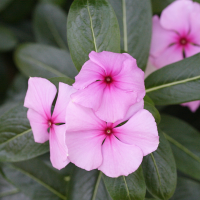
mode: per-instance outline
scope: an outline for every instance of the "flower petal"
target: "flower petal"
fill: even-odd
[[[81,105],[89,108],[93,108],[95,111],[98,110],[99,106],[100,106],[102,97],[104,92],[105,86],[106,88],[106,84],[101,81],[97,81],[91,84],[86,88],[78,91],[71,95],[72,101]]]
[[[132,58],[133,59],[127,59],[123,62],[122,66],[122,70],[115,76],[113,76],[113,84],[118,88],[124,90],[128,92],[133,91],[137,93],[137,101],[139,101],[143,99],[145,95],[144,77],[144,73],[141,69],[137,67],[136,60]]]
[[[137,93],[135,92],[126,92],[113,86],[107,86],[104,91],[104,93],[102,97],[102,101],[100,106],[98,110],[95,113],[99,118],[107,122],[112,122],[112,123],[116,122],[116,121],[124,118],[126,113],[132,104],[136,103],[137,97]]]
[[[185,53],[186,57],[189,57],[194,55],[200,52],[200,46],[197,46],[189,44],[189,46],[188,44],[186,49],[185,47]]]
[[[176,45],[174,45],[169,47],[165,50],[165,51],[161,53],[158,57],[154,59],[154,63],[157,68],[161,68],[165,66],[181,60],[183,59],[183,55],[182,50],[183,52],[182,48]]]
[[[55,168],[59,169],[59,170],[63,168],[70,162],[68,158],[68,149],[66,144],[65,143],[65,133],[66,129],[65,125],[61,125],[59,126],[53,125],[53,126],[50,131],[50,136],[49,140],[50,146],[50,159],[53,166]]]
[[[66,84],[60,82],[59,85],[59,90],[57,99],[53,113],[52,118],[53,122],[56,123],[65,123],[65,121],[66,109],[70,100],[71,100],[70,95],[75,92],[76,92],[76,88],[75,90],[73,87]]]
[[[72,132],[76,131],[95,130],[103,130],[106,126],[106,122],[103,121],[98,118],[94,113],[92,109],[84,107],[71,101],[70,101],[67,108],[66,113],[66,127],[68,132],[72,131]]]
[[[162,27],[167,29],[169,30],[173,30],[179,32],[180,34],[187,33],[188,33],[190,28],[189,17],[190,13],[192,13],[194,9],[194,6],[193,1],[189,0],[179,0],[172,3],[162,11],[161,15],[160,20]]]
[[[34,110],[42,115],[47,118],[50,118],[51,116],[51,109],[52,103],[55,97],[57,91],[55,86],[49,81],[47,79],[35,77],[34,78],[30,77],[28,83],[28,88],[25,99],[24,104],[25,107],[30,108]]]
[[[159,142],[159,139],[157,127],[155,120],[151,113],[144,109],[140,111],[139,111],[133,116],[129,120],[127,123],[122,126],[118,127],[113,130],[116,137],[123,142],[129,144],[133,144],[137,146],[143,151],[144,155],[144,156],[156,150],[158,146]]]
[[[67,131],[66,134],[66,142],[69,152],[69,158],[72,163],[79,167],[89,171],[97,168],[101,165],[102,161],[102,143],[105,137],[105,135],[103,131],[97,130],[89,130],[87,131],[82,130],[75,132],[71,131]]]
[[[200,104],[200,100],[196,100],[198,101],[194,101],[181,104],[182,106],[186,106],[189,107],[192,112],[194,112],[199,108]]]
[[[112,75],[112,76],[116,75],[121,71],[123,62],[127,59],[128,59],[132,58],[133,59],[131,56],[127,54],[116,53],[105,51],[97,53],[98,52],[92,51],[89,55],[90,60],[100,66],[105,70],[106,75]]]
[[[152,37],[151,44],[150,55],[153,56],[157,57],[161,53],[171,44],[175,42],[176,42],[176,38],[175,38],[177,34],[175,32],[164,29],[160,24],[160,21],[158,16],[156,14],[153,18],[152,23],[153,21],[152,32]]]
[[[134,145],[125,144],[117,139],[115,136],[111,135],[109,138],[108,136],[102,146],[103,161],[101,166],[98,169],[108,176],[114,178],[114,177],[123,176],[121,175],[127,176],[137,170],[141,163],[143,158],[143,153],[140,149],[140,148]]]
[[[98,80],[103,80],[105,75],[105,70],[101,67],[95,63],[90,60],[88,60],[82,67],[81,71],[80,72],[75,78],[75,83],[72,85],[77,89],[83,89],[92,83]]]
[[[29,119],[33,134],[35,142],[39,143],[43,143],[49,140],[48,126],[48,122],[46,118],[42,115],[38,113],[32,109],[28,109],[27,116],[28,120]]]

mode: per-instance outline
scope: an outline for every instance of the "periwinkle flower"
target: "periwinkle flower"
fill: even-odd
[[[177,0],[164,9],[160,17],[156,16],[153,17],[153,27],[151,47],[150,54],[150,60],[156,68],[161,68],[169,64],[176,62],[200,52],[200,4],[189,0]],[[194,111],[199,107],[200,101],[193,102],[189,102],[182,105],[189,106],[192,111]]]
[[[52,164],[55,168],[60,169],[66,166],[70,162],[68,158],[68,150],[65,141],[65,130],[66,132],[65,120],[66,108],[69,101],[71,93],[74,92],[74,88],[63,83],[59,83],[59,91],[58,96],[54,110],[51,116],[51,110],[52,104],[56,95],[57,91],[56,87],[49,81],[43,78],[33,77],[35,78],[29,78],[28,84],[28,88],[24,103],[24,106],[28,108],[27,116],[30,122],[31,127],[33,132],[35,142],[43,143],[49,140],[50,146],[50,157]]]
[[[123,54],[117,53],[108,52],[104,51],[99,53],[92,51],[89,55],[90,60],[87,61],[83,66],[79,74],[75,78],[74,88],[78,90],[78,91],[71,95],[72,100],[76,103],[89,108],[92,108],[97,116],[104,121],[113,123],[120,119],[124,117],[130,106],[142,100],[145,94],[144,78],[144,74],[142,70],[137,67],[136,60],[128,54],[124,53]]]

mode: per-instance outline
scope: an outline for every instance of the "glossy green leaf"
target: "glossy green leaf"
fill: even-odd
[[[177,187],[175,192],[173,196],[170,200],[198,200],[200,197],[200,183],[198,182],[196,182],[187,178],[179,177],[177,180]]]
[[[80,70],[82,66],[89,58],[88,56],[91,51],[101,52],[102,51],[120,52],[120,34],[118,22],[114,12],[110,4],[105,0],[75,0],[71,6],[68,17],[67,26],[67,36],[69,47],[73,62],[78,70]]]
[[[157,105],[164,105],[179,104],[185,102],[195,101],[200,99],[200,95],[199,91],[200,85],[200,69],[199,65],[200,61],[200,53],[193,56],[167,66],[160,69],[154,72],[148,76],[145,80],[146,93],[153,101]]]
[[[104,185],[104,183],[102,177],[102,172],[98,171],[99,170],[86,171],[82,169],[76,167],[74,170],[73,174],[72,174],[68,190],[68,195],[67,199],[70,200],[112,200],[107,191]]]
[[[137,63],[139,67],[145,70],[147,62],[149,56],[149,52],[151,39],[152,15],[151,10],[151,2],[146,0],[109,0],[114,9],[117,16],[120,28],[121,40],[121,48],[137,59]]]
[[[18,42],[16,37],[11,30],[2,25],[0,25],[0,52],[5,52],[11,50],[16,46],[17,42]]]
[[[29,14],[30,14],[34,6],[35,2],[35,0],[24,0],[26,1],[18,0],[12,0],[0,14],[0,19],[7,22],[18,22],[23,19]]]
[[[160,122],[160,115],[157,109],[156,109],[154,104],[152,100],[146,95],[144,98],[144,109],[148,110],[154,117],[157,124],[161,123]]]
[[[68,49],[67,44],[66,29],[67,17],[65,13],[58,7],[54,5],[50,4],[39,4],[36,8],[34,15],[33,24],[34,22],[34,30],[36,38],[39,43],[46,44],[58,47],[64,49]]]
[[[27,109],[23,107],[23,103],[21,103],[9,110],[0,117],[0,161],[16,162],[17,161],[26,160],[37,156],[45,153],[49,151],[49,147],[48,143],[41,144],[37,143],[35,143],[31,129],[27,117]]]
[[[175,190],[176,186],[177,175],[176,172],[176,166],[175,162],[170,145],[166,139],[161,131],[159,131],[160,143],[158,149],[154,152],[144,157],[144,159],[142,165],[147,188],[150,193],[155,197],[160,199],[165,200],[169,199],[173,194]]]
[[[165,133],[167,138],[171,145],[176,162],[177,168],[182,172],[196,179],[200,180],[200,133],[194,128],[185,122],[177,118],[170,116],[166,115],[162,115],[161,122],[159,126]]]
[[[9,180],[19,189],[32,200],[41,200],[39,199],[46,200],[58,200],[62,199],[65,200],[66,198],[66,194],[65,194],[67,182],[64,179],[58,172],[52,169],[47,165],[38,159],[34,159],[26,161],[10,164],[3,164],[2,166],[2,170],[4,174],[7,178]]]
[[[19,69],[22,73],[29,77],[30,76],[34,77],[34,76],[46,78],[57,77],[68,77],[73,78],[77,74],[77,70],[74,66],[70,56],[68,52],[52,47],[44,45],[32,44],[26,44],[19,46],[15,53],[15,62]]]
[[[144,179],[142,169],[140,166],[139,169],[135,172],[131,174],[128,176],[121,176],[117,178],[112,178],[108,177],[105,175],[103,176],[104,182],[109,193],[113,200],[143,200],[145,196],[146,190],[145,180]]]

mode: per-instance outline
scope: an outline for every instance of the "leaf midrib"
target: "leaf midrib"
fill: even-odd
[[[60,198],[64,200],[66,199],[66,196],[63,195],[59,192],[55,190],[55,189],[48,185],[44,182],[39,179],[28,172],[24,170],[22,170],[22,169],[12,165],[11,167],[15,169],[28,176],[37,182],[42,185],[47,189]]]
[[[125,176],[123,176],[124,184],[125,182],[125,186],[127,193],[127,197],[128,195],[129,200],[131,200],[130,193],[129,192],[128,185],[126,181]]]
[[[182,80],[176,81],[169,83],[157,86],[147,89],[146,88],[146,93],[147,93],[161,89],[168,87],[174,86],[180,84],[186,83],[192,81],[200,79],[200,75],[198,76],[194,76],[196,77],[189,78]]]
[[[18,189],[15,189],[5,192],[0,193],[0,198],[4,197],[15,194],[19,193],[21,191]]]
[[[100,170],[99,173],[95,186],[92,197],[92,200],[95,200],[96,198],[97,193],[100,182],[101,181],[102,173]]]
[[[128,38],[127,34],[128,36],[127,31],[127,25],[126,10],[126,0],[122,0],[122,5],[123,19],[123,29],[124,43],[124,49],[127,53],[128,51]]]

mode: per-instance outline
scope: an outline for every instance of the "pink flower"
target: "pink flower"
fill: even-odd
[[[65,143],[65,129],[66,131],[65,120],[66,108],[70,98],[71,93],[75,91],[73,88],[63,83],[59,83],[59,91],[57,100],[52,116],[51,113],[51,109],[53,101],[56,95],[57,91],[56,87],[49,81],[42,78],[34,78],[29,78],[28,84],[28,88],[24,104],[25,107],[29,108],[28,111],[27,116],[30,122],[31,127],[33,132],[35,142],[43,143],[49,140],[50,146],[50,157],[52,164],[55,168],[60,169],[66,166],[69,162],[67,157],[68,151],[67,147]],[[64,125],[57,125],[62,124]]]
[[[75,78],[74,88],[78,89],[78,91],[71,95],[72,100],[77,103],[88,108],[92,108],[97,116],[101,119],[108,122],[115,122],[118,120],[123,118],[130,107],[132,105],[142,100],[145,94],[144,78],[144,74],[142,70],[137,67],[136,60],[129,55],[125,53],[122,54],[103,51],[104,52],[98,53],[92,51],[89,55],[90,60],[87,61],[83,66],[79,74]]]
[[[164,9],[161,15],[160,20],[158,16],[153,16],[153,29],[151,46],[150,55],[150,59],[153,65],[157,68],[161,68],[169,64],[179,61],[183,59],[191,56],[200,52],[200,8],[200,4],[189,0],[177,0]],[[199,107],[194,106],[197,104],[194,102],[190,102],[186,104],[193,112]]]
[[[67,120],[66,142],[69,152],[69,157],[70,161],[79,167],[89,171],[97,168],[110,177],[117,177],[123,175],[127,176],[129,174],[135,171],[140,165],[144,156],[156,150],[159,143],[159,138],[156,124],[154,118],[148,111],[143,109],[144,104],[143,100],[130,107],[124,119],[120,120],[115,123],[107,123],[96,116],[93,110],[72,102],[69,103],[67,109],[66,122]],[[117,127],[121,122],[128,120],[124,125]]]

